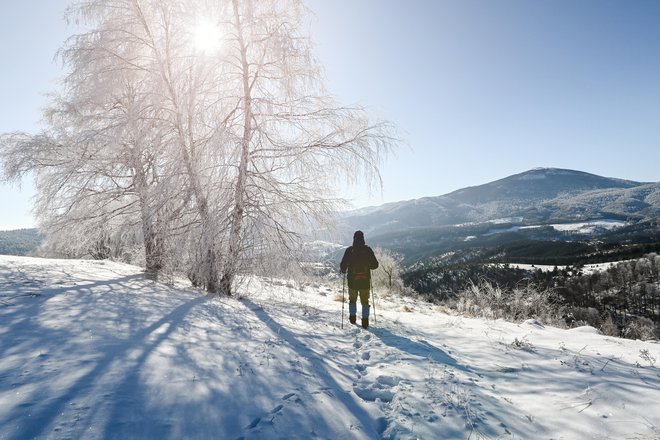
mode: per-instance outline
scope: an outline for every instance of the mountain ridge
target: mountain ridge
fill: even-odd
[[[363,208],[345,213],[345,219],[349,226],[357,227],[360,223],[367,232],[378,234],[389,231],[395,227],[404,228],[454,225],[469,222],[482,222],[511,217],[525,217],[525,214],[531,214],[534,221],[538,221],[543,215],[541,211],[557,211],[557,207],[570,205],[572,199],[579,200],[583,203],[590,203],[589,195],[596,196],[607,196],[611,199],[626,197],[625,190],[646,187],[649,194],[660,190],[660,184],[651,182],[640,182],[623,179],[604,177],[580,171],[556,168],[537,168],[483,184],[459,189],[443,195],[422,197],[399,202],[392,202],[376,207]],[[633,214],[638,210],[633,203],[628,202],[627,209],[610,206],[611,213],[619,216]],[[653,207],[660,213],[660,193],[653,195],[653,202],[637,208]],[[589,212],[583,215],[602,218],[604,213]],[[578,219],[579,215],[575,213],[572,219]],[[628,194],[628,198],[640,196]],[[654,215],[655,211],[644,216]],[[620,200],[622,206],[627,203]]]
[[[657,219],[660,215],[660,182],[641,182],[617,178],[604,177],[581,171],[556,168],[537,168],[480,185],[459,189],[443,195],[390,203],[377,207],[347,213],[343,219],[343,233],[349,237],[351,230],[360,229],[366,233],[369,241],[378,246],[391,248],[405,255],[408,261],[435,256],[449,252],[460,252],[462,261],[465,250],[482,256],[487,248],[487,255],[506,255],[509,244],[528,249],[530,257],[542,247],[547,248],[554,241],[574,243],[596,239],[604,240],[613,246],[617,243],[647,244],[656,242],[658,234]],[[593,243],[584,245],[585,252],[594,252],[599,245]],[[603,221],[609,222],[611,227],[603,227]]]
[[[583,171],[567,169],[547,167],[538,167],[526,171],[481,184],[472,185],[454,190],[444,194],[432,196],[425,196],[398,201],[390,202],[380,205],[373,205],[343,212],[347,216],[363,215],[382,209],[390,209],[401,204],[412,203],[416,201],[434,199],[447,198],[459,198],[464,194],[475,191],[479,191],[490,186],[517,180],[539,180],[550,175],[569,175],[591,177],[598,181],[605,181],[613,183],[620,183],[620,187],[632,187],[655,183],[653,182],[644,182],[612,177],[605,177]],[[615,187],[615,185],[609,185],[609,187]]]

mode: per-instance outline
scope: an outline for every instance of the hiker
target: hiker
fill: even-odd
[[[362,306],[362,327],[366,329],[369,324],[369,314],[370,310],[369,301],[371,270],[377,269],[379,264],[372,249],[366,245],[363,232],[358,230],[354,233],[353,240],[353,245],[347,248],[340,264],[340,270],[342,274],[347,274],[349,293],[349,320],[352,324],[356,323],[357,306],[356,303],[358,295]]]

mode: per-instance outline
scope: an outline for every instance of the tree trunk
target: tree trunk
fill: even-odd
[[[158,233],[154,227],[153,222],[150,218],[145,218],[143,213],[142,220],[142,229],[144,238],[145,258],[145,271],[147,278],[157,281],[160,274],[163,268],[163,244]]]
[[[145,273],[148,279],[158,280],[159,275],[163,268],[164,250],[164,243],[160,233],[155,225],[154,215],[149,208],[149,198],[147,180],[142,166],[139,162],[134,164],[135,180],[135,184],[140,202],[140,208],[143,237],[143,241],[145,252]]]
[[[225,294],[231,295],[233,281],[236,274],[241,252],[241,238],[245,205],[245,195],[248,172],[248,165],[250,158],[250,145],[253,133],[252,124],[252,107],[249,65],[247,59],[247,51],[238,9],[237,0],[232,0],[234,17],[240,48],[243,85],[243,133],[240,144],[241,152],[230,223],[229,245],[224,266],[221,287]]]

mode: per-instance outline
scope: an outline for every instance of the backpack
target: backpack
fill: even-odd
[[[370,279],[370,270],[369,265],[367,259],[367,255],[363,252],[357,252],[353,248],[352,255],[352,266],[351,274],[354,281],[366,281]]]

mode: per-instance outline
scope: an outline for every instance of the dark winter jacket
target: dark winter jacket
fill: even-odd
[[[361,290],[370,288],[371,270],[377,269],[379,264],[372,249],[368,246],[359,240],[354,240],[353,246],[347,248],[340,264],[340,269],[343,274],[347,272],[348,288]]]

